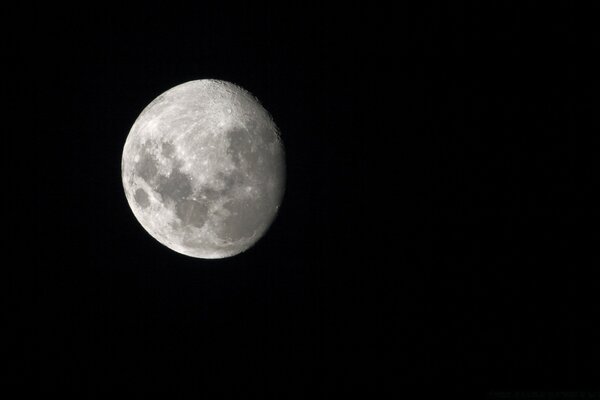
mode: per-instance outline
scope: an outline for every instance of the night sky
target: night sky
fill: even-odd
[[[23,25],[8,38],[17,43],[19,79],[28,90],[18,133],[32,150],[24,167],[20,151],[11,146],[8,155],[18,161],[14,189],[35,192],[26,201],[10,196],[10,207],[25,206],[27,221],[8,231],[13,270],[27,276],[8,280],[10,372],[2,379],[19,390],[92,395],[104,393],[167,393],[210,399],[235,392],[239,397],[323,399],[351,393],[380,394],[417,390],[467,391],[491,398],[501,391],[591,391],[597,387],[599,329],[598,228],[598,69],[592,61],[598,50],[597,8],[551,7],[545,2],[416,2],[415,6],[269,4],[252,1],[242,5],[200,2],[182,7],[171,2],[137,8],[85,5],[26,7]],[[278,217],[264,238],[244,254],[221,260],[192,259],[167,249],[145,232],[128,207],[121,181],[121,153],[129,130],[142,109],[159,94],[185,81],[210,78],[230,81],[252,92],[272,115],[281,132],[286,151],[287,189]]]

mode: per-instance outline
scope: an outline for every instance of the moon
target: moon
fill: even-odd
[[[263,237],[277,215],[285,189],[285,161],[284,148],[279,131],[270,115],[253,95],[240,87],[225,81],[203,79],[187,82],[169,89],[151,102],[137,118],[127,137],[122,154],[122,181],[127,201],[136,218],[145,230],[160,243],[179,253],[196,258],[213,259],[231,257],[247,250]]]

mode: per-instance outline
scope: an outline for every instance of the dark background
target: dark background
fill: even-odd
[[[417,2],[419,6],[311,5],[203,3],[181,6],[169,2],[137,8],[85,5],[26,7],[26,18],[9,36],[16,44],[20,80],[28,90],[18,129],[31,151],[28,161],[8,150],[10,165],[16,165],[15,193],[32,193],[24,200],[10,195],[10,209],[25,205],[24,217],[9,231],[14,270],[25,274],[8,281],[10,327],[8,384],[24,389],[61,393],[175,393],[215,399],[217,393],[259,394],[262,398],[334,398],[334,394],[418,390],[470,391],[482,397],[491,391],[597,389],[598,332],[598,155],[596,39],[598,10],[548,6],[547,2],[490,2]],[[177,84],[204,77],[232,81],[256,95],[278,124],[286,147],[288,184],[280,214],[266,236],[248,252],[223,260],[199,260],[180,255],[155,242],[139,225],[127,205],[120,179],[121,150],[131,125],[150,100]]]

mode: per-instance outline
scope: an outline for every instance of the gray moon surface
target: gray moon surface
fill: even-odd
[[[285,189],[285,154],[279,131],[270,115],[249,92],[229,82],[214,80],[194,80],[171,88],[152,101],[142,112],[133,125],[125,142],[122,157],[122,181],[127,200],[137,220],[150,235],[167,247],[179,253],[193,257],[210,259],[234,256],[253,246],[266,232],[277,215]]]

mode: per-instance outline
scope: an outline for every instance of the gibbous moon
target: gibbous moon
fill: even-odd
[[[181,254],[206,259],[223,258],[239,254],[254,245],[266,232],[276,216],[285,190],[285,165],[284,148],[277,128],[269,114],[249,92],[229,82],[214,80],[195,80],[176,86],[157,97],[140,114],[131,129],[125,143],[122,158],[122,180],[127,200],[136,218],[147,232],[162,244]]]

